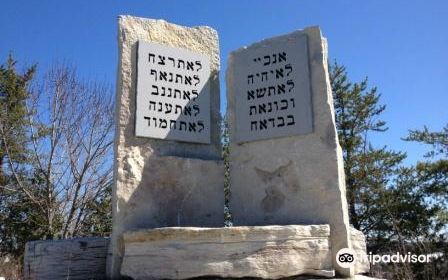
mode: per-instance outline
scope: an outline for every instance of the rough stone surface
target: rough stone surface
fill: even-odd
[[[355,259],[356,261],[354,269],[356,274],[368,273],[370,270],[370,263],[367,261],[363,261],[362,258],[367,255],[367,249],[366,240],[364,235],[361,231],[354,229],[356,228],[351,227],[350,229],[351,235],[351,242],[352,248],[356,253],[358,257]]]
[[[212,228],[164,228],[124,233],[124,240],[125,251],[121,273],[134,279],[182,279],[205,276],[234,277],[256,277],[274,279],[302,274],[330,277],[334,276],[329,239],[330,229],[328,225],[319,225],[303,226],[291,225],[287,226]]]
[[[98,238],[79,238],[67,240],[60,240],[52,241],[48,240],[27,242],[25,250],[24,263],[24,279],[35,280],[60,279],[105,279],[106,275],[106,258],[109,239],[100,237]]]
[[[221,158],[221,151],[219,123],[219,56],[217,32],[209,27],[200,27],[188,28],[168,23],[162,20],[153,20],[120,15],[118,22],[118,42],[119,50],[116,105],[116,123],[113,201],[113,230],[108,259],[108,277],[118,278],[120,269],[123,246],[120,239],[122,232],[135,229],[170,226],[202,226],[211,227],[223,225],[223,192],[224,170]],[[208,55],[210,59],[210,94],[211,112],[211,144],[199,144],[135,137],[136,57],[137,44],[139,40],[181,48]]]
[[[322,277],[316,278],[313,276],[296,276],[283,278],[281,279],[288,280],[321,280],[325,279],[332,280],[385,280],[387,279],[379,278],[374,278],[363,275],[355,275],[355,276],[348,278],[330,278]],[[202,277],[198,279],[205,280],[224,280],[223,278],[213,277]],[[225,280],[254,280],[254,278],[225,278]]]
[[[234,52],[228,58],[227,81],[228,111],[231,139],[230,155],[231,169],[231,206],[234,225],[277,225],[300,224],[331,224],[332,257],[342,248],[350,248],[348,208],[347,207],[342,152],[338,142],[335,124],[332,95],[327,66],[327,52],[326,41],[322,36],[318,27],[313,27],[287,35],[265,40]],[[289,36],[307,36],[313,120],[313,132],[310,134],[249,142],[238,145],[235,140],[235,94],[247,94],[235,90],[235,70],[239,63],[236,58],[239,52],[256,48],[262,44],[268,46],[271,41],[283,40]],[[354,274],[353,270],[339,267],[333,257],[335,267],[339,275],[349,276]]]
[[[346,278],[331,278],[331,280],[384,280],[386,279],[374,278],[362,275],[355,275],[354,277]],[[315,278],[310,278],[306,277],[304,278],[301,277],[293,279],[296,280],[322,280],[322,278],[317,279]]]
[[[187,271],[187,275],[206,276],[213,274],[234,277],[272,274],[281,277],[297,271],[303,272],[307,270],[299,269],[311,261],[321,268],[324,264],[329,267],[324,272],[313,270],[318,275],[332,275],[329,247],[331,248],[328,226],[283,226],[243,227],[212,229],[208,228],[162,228],[125,233],[125,260],[123,269],[132,275],[142,273],[143,278],[155,274],[159,275],[168,272],[164,277],[172,276],[171,265],[168,261],[165,267],[161,264],[162,270],[151,271],[151,275],[146,275],[145,269],[153,269],[157,262],[165,262],[164,258],[175,256],[171,261],[176,264],[178,273],[175,278],[182,278],[180,274]],[[24,279],[61,279],[69,277],[73,279],[105,279],[106,258],[109,239],[105,238],[78,238],[78,239],[50,241],[52,240],[27,242],[24,260]],[[366,254],[365,236],[361,232],[351,228],[352,247],[358,255]],[[279,272],[271,267],[277,263],[270,263],[266,260],[277,259],[283,262],[291,262],[296,267],[292,268],[277,267],[284,270]],[[356,263],[355,268],[356,275],[370,271],[368,263]],[[309,255],[312,250],[321,250],[308,260]],[[352,279],[368,280],[373,278],[358,276]],[[274,252],[270,257],[262,254],[269,251]],[[306,275],[293,280],[309,279]],[[254,266],[261,263],[268,263],[264,267]],[[301,253],[300,258],[296,259],[295,255]],[[200,259],[196,258],[198,254],[203,254]]]

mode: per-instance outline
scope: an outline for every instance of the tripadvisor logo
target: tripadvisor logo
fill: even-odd
[[[336,260],[339,266],[343,268],[349,268],[355,264],[356,252],[353,250],[348,248],[344,248],[340,250],[339,250],[337,254],[336,255]]]
[[[437,258],[438,254],[420,255],[412,254],[411,252],[407,252],[407,254],[401,254],[398,252],[394,254],[389,254],[379,255],[370,253],[368,254],[358,253],[352,249],[346,248],[342,248],[336,255],[336,261],[339,266],[343,268],[349,268],[353,266],[356,262],[363,263],[369,263],[373,264],[382,263],[427,263],[431,261],[431,258]]]

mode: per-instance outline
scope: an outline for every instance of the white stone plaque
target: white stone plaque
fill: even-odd
[[[307,39],[306,34],[301,36],[281,37],[277,39],[259,43],[245,49],[235,52],[234,57],[235,101],[236,133],[235,138],[237,142],[242,142],[311,133],[313,129],[312,107],[311,96]]]
[[[210,61],[209,56],[180,48],[176,48],[154,43],[139,41],[137,55],[137,85],[136,108],[136,123],[135,132],[136,136],[179,141],[203,143],[210,143],[210,87],[209,83],[210,71]]]

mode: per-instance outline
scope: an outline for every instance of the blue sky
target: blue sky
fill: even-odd
[[[221,59],[221,69],[225,71],[228,52],[237,48],[265,38],[286,33],[312,25],[319,25],[329,42],[329,57],[346,66],[351,80],[358,81],[368,75],[371,85],[377,86],[387,110],[383,115],[390,129],[385,133],[372,135],[371,139],[376,146],[387,145],[393,149],[406,151],[409,156],[407,163],[412,163],[421,157],[425,150],[421,145],[403,142],[399,139],[406,135],[409,128],[420,128],[425,124],[431,129],[441,129],[448,121],[448,1],[390,1],[385,0],[367,1],[207,1],[166,1],[111,0],[107,1],[85,0],[72,1],[48,0],[33,1],[13,0],[0,0],[0,61],[4,62],[10,50],[22,65],[37,63],[40,71],[44,71],[52,62],[64,60],[76,65],[80,74],[87,78],[105,80],[115,85],[117,62],[117,50],[116,35],[118,15],[125,14],[165,20],[186,26],[207,25],[217,29],[220,37]],[[224,71],[221,71],[222,108],[225,108],[225,98]]]

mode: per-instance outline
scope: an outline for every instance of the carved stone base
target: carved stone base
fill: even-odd
[[[125,233],[123,236],[124,252],[121,274],[136,279],[183,279],[195,277],[213,276],[225,278],[256,277],[273,279],[301,275],[311,275],[323,277],[334,277],[335,273],[332,264],[332,258],[329,225],[290,225],[286,226],[263,226],[215,228],[176,227],[151,229]]]
[[[328,225],[320,225],[300,226],[285,226],[242,227],[222,228],[162,228],[126,233],[124,237],[125,253],[122,274],[138,279],[163,278],[181,279],[191,277],[203,277],[202,280],[213,280],[245,277],[280,278],[294,276],[293,280],[309,280],[321,277],[335,277],[331,259],[331,244],[329,237],[330,231]],[[24,278],[32,280],[68,278],[73,279],[105,279],[105,263],[109,239],[98,237],[53,241],[52,240],[27,242],[24,260]],[[365,253],[365,238],[361,232],[351,229],[352,248],[358,253]],[[355,274],[367,273],[369,268],[368,263],[355,263]],[[357,275],[354,279],[359,280],[375,279]]]

